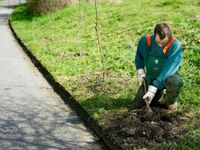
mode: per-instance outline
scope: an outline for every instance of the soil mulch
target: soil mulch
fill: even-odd
[[[106,129],[114,140],[120,145],[121,145],[123,149],[131,149],[140,147],[141,148],[150,148],[150,149],[154,148],[156,144],[167,141],[176,141],[182,137],[183,137],[186,132],[183,126],[187,121],[188,119],[184,117],[184,112],[171,112],[165,109],[153,108],[153,113],[147,113],[145,107],[144,108],[136,110],[134,110],[128,113],[126,117],[125,117],[116,124],[118,125],[111,126]]]
[[[128,112],[128,106],[121,111],[117,110],[117,111],[113,110],[98,117],[98,121],[112,139],[119,145],[124,149],[134,149],[140,148],[155,149],[159,147],[159,144],[166,142],[177,142],[181,139],[188,135],[185,127],[189,121],[194,122],[195,118],[189,115],[190,110],[183,110],[176,112],[171,112],[163,108],[152,108],[154,113],[150,114],[146,113],[146,107]],[[92,73],[87,73],[78,77],[74,79],[69,82],[64,82],[72,85],[71,91],[78,97],[85,95],[84,99],[89,99],[99,93],[104,93],[110,96],[115,95],[124,89],[127,92],[132,94],[136,92],[138,83],[130,78],[109,72],[105,77],[105,79],[100,78],[102,76],[101,72],[94,72]],[[76,93],[77,86],[80,88]],[[196,123],[198,129],[199,127],[199,123]]]

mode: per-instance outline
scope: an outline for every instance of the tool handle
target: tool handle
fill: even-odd
[[[148,98],[145,98],[145,102],[147,107],[148,112],[152,112],[152,110],[149,105],[149,101]],[[144,89],[145,93],[147,93],[147,85],[144,77],[143,79]]]

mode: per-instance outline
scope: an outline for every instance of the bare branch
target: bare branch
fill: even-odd
[[[106,72],[105,68],[104,53],[101,47],[100,39],[99,30],[99,20],[98,15],[97,4],[96,0],[94,0],[95,8],[95,12],[96,16],[95,25],[96,34],[97,38],[98,46],[100,54],[102,67],[103,73],[103,80],[104,80]]]

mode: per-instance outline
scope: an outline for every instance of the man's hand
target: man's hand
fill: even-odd
[[[151,85],[149,85],[147,93],[143,96],[144,101],[146,99],[148,100],[146,101],[150,104],[154,97],[157,91],[157,88]]]
[[[137,70],[139,79],[142,80],[145,76],[145,74],[144,69],[139,69]]]

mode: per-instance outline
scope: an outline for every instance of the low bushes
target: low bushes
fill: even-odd
[[[68,5],[73,1],[75,0],[29,0],[28,5],[28,7],[31,13],[36,14],[41,13],[45,13],[49,11],[53,11],[59,9]]]

